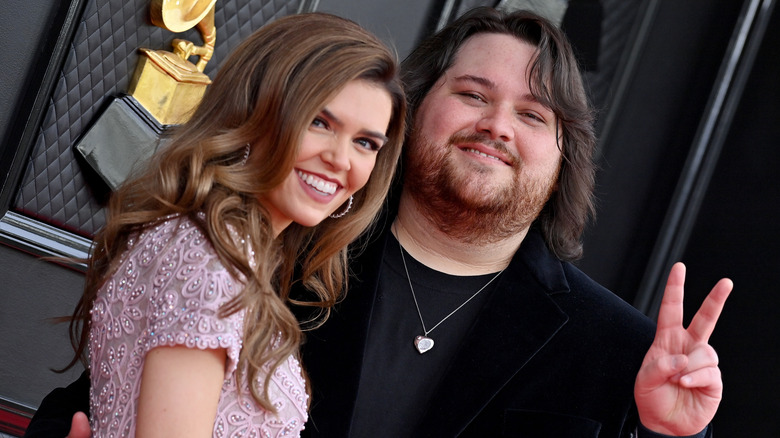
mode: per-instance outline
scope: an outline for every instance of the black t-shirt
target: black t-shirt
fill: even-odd
[[[497,282],[493,282],[463,307],[427,335],[434,340],[434,347],[421,355],[414,346],[414,338],[424,332],[410,289],[400,252],[400,247],[397,239],[388,239],[372,315],[351,432],[352,437],[390,437],[409,436],[417,422],[425,415],[429,400],[447,369],[459,346]],[[493,278],[496,273],[476,276],[453,276],[430,269],[405,253],[405,259],[426,328],[432,328]]]

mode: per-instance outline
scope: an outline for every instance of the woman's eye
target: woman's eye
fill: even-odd
[[[376,141],[369,139],[364,138],[360,138],[355,141],[362,147],[366,149],[374,151],[378,151],[381,147]]]
[[[329,126],[327,122],[323,119],[319,117],[315,117],[311,124],[312,126],[320,128],[325,128],[326,130]]]

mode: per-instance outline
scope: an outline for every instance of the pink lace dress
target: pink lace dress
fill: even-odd
[[[213,431],[213,437],[298,437],[307,419],[305,384],[298,361],[292,355],[272,375],[268,392],[277,413],[264,410],[252,399],[246,379],[239,392],[236,372],[242,343],[243,311],[222,319],[218,315],[218,309],[240,291],[241,283],[235,281],[222,265],[213,249],[198,227],[186,218],[175,217],[143,232],[131,241],[117,271],[99,291],[92,310],[89,339],[91,383],[91,423],[94,437],[131,437],[135,435],[135,422],[142,370],[146,353],[158,346],[183,346],[202,349],[226,348],[228,361]]]

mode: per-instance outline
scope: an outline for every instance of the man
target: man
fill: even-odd
[[[389,213],[380,230],[361,245],[347,299],[336,308],[324,326],[309,333],[302,352],[313,390],[310,417],[305,433],[321,437],[514,436],[553,437],[707,436],[723,390],[715,353],[707,343],[732,284],[726,279],[717,284],[686,331],[682,326],[683,267],[676,264],[670,275],[656,330],[652,322],[568,263],[581,255],[580,235],[592,209],[594,139],[591,113],[570,46],[561,32],[542,18],[523,12],[505,15],[486,8],[474,10],[423,43],[403,64],[411,111],[402,187],[396,215]]]

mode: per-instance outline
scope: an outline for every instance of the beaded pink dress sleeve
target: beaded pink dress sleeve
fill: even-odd
[[[307,418],[305,384],[299,363],[292,355],[272,373],[268,393],[277,413],[264,410],[252,399],[246,379],[239,387],[236,373],[241,348],[244,311],[238,312],[226,318],[218,316],[219,308],[239,292],[242,284],[234,280],[221,263],[212,247],[199,228],[188,219],[176,217],[147,229],[131,240],[116,273],[99,290],[91,312],[90,340],[91,418],[93,437],[131,437],[135,435],[135,422],[142,369],[146,353],[158,346],[183,346],[201,349],[226,348],[228,361],[213,431],[213,437],[298,437]],[[255,384],[260,386],[265,375],[261,375]]]

